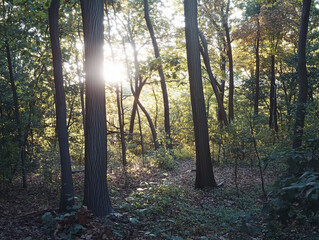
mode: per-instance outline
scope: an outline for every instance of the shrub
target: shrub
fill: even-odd
[[[182,145],[180,145],[173,149],[174,156],[179,160],[184,160],[193,159],[195,154],[191,147],[188,145],[180,144]]]
[[[162,169],[168,170],[172,170],[175,168],[176,164],[174,157],[171,151],[165,148],[161,147],[156,151],[153,151],[149,152],[148,161],[158,167]]]

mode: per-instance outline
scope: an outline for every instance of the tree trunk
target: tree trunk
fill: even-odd
[[[18,136],[19,150],[19,154],[21,162],[22,180],[22,182],[23,188],[27,188],[26,176],[25,157],[25,148],[23,139],[22,128],[20,119],[20,115],[18,98],[17,94],[15,81],[14,79],[12,63],[10,49],[9,43],[6,39],[5,43],[7,59],[9,74],[10,83],[13,96],[14,108],[15,118],[17,126]]]
[[[275,56],[273,53],[271,56],[271,76],[270,99],[270,109],[269,126],[270,128],[275,129],[276,132],[278,132],[277,115],[277,104],[276,89],[277,87],[275,81]]]
[[[105,96],[105,84],[103,74],[103,48],[104,38],[103,15],[103,0],[81,0],[82,16],[84,37],[85,49],[85,63],[84,67],[86,74],[86,123],[85,146],[85,171],[84,194],[84,203],[96,216],[105,216],[109,214],[113,211],[110,200],[108,190],[106,179],[107,163],[107,135],[106,119]]]
[[[259,81],[260,75],[260,60],[259,53],[260,35],[260,27],[259,16],[258,14],[257,21],[257,29],[256,46],[256,52],[255,56],[256,60],[256,64],[255,81],[255,88],[254,105],[254,114],[256,114],[257,116],[259,109],[258,111],[259,103],[259,92],[260,88],[259,84],[260,80]]]
[[[164,111],[164,115],[165,135],[165,141],[167,148],[172,149],[172,143],[170,133],[170,124],[169,107],[169,103],[167,90],[166,86],[165,77],[163,71],[162,64],[160,63],[158,67],[158,71],[160,78],[161,87],[163,96]],[[155,58],[160,59],[160,55],[158,45],[155,36],[152,24],[150,19],[149,12],[148,0],[144,0],[144,14],[148,29],[151,37],[154,50]]]
[[[301,20],[299,36],[298,53],[298,81],[299,85],[298,102],[296,116],[296,120],[294,128],[294,132],[293,149],[295,149],[301,146],[306,111],[306,107],[308,88],[307,74],[306,61],[306,46],[308,27],[310,11],[311,4],[311,0],[303,0],[303,6]]]
[[[82,79],[80,67],[78,61],[79,61],[78,58],[78,54],[76,53],[77,72],[78,78],[79,78],[80,92],[81,109],[82,114],[82,118],[84,133],[85,131],[85,109],[84,92],[84,81]]]
[[[154,143],[155,150],[157,150],[159,148],[159,144],[157,136],[157,133],[152,120],[150,116],[145,108],[138,99],[137,101],[138,105],[143,112],[147,119],[151,130]]]
[[[132,45],[134,53],[134,57],[135,77],[135,89],[133,88],[133,84],[131,80],[130,83],[131,91],[134,97],[134,99],[131,118],[130,125],[130,130],[129,132],[131,136],[133,133],[134,128],[134,124],[137,108],[139,106],[143,112],[147,119],[151,130],[154,143],[154,147],[156,151],[159,147],[159,143],[157,137],[157,133],[152,120],[150,116],[144,106],[140,103],[139,98],[141,92],[144,85],[145,85],[147,78],[143,80],[139,73],[139,65],[137,53],[134,40],[132,40]],[[126,60],[126,64],[128,64],[127,62]]]
[[[124,119],[122,119],[122,112],[121,100],[120,98],[121,96],[120,92],[119,87],[117,84],[116,89],[117,104],[118,112],[118,118],[120,130],[121,141],[122,159],[123,167],[126,167],[126,146],[124,134]]]
[[[234,91],[234,82],[233,63],[233,59],[231,42],[229,29],[228,22],[228,18],[229,10],[230,0],[228,0],[226,10],[226,15],[223,17],[224,19],[223,23],[225,31],[227,48],[227,53],[229,65],[229,95],[228,100],[229,100],[228,104],[228,108],[229,114],[228,113],[229,121],[230,123],[234,118],[234,105],[233,101]]]
[[[219,86],[217,81],[213,74],[211,69],[210,62],[206,40],[204,36],[200,31],[199,34],[203,46],[200,46],[200,51],[202,55],[206,68],[207,74],[208,72],[209,77],[213,90],[215,94],[218,105],[218,109],[220,118],[220,123],[226,126],[228,125],[226,112],[223,103],[223,90],[224,88],[223,81],[221,86]]]
[[[53,60],[54,81],[55,85],[56,101],[56,122],[57,132],[59,144],[61,163],[61,186],[60,207],[60,211],[65,212],[69,210],[74,203],[74,194],[72,174],[71,164],[69,150],[68,134],[67,130],[66,119],[66,108],[65,95],[63,83],[62,62],[62,56],[59,39],[59,29],[58,24],[60,0],[52,0],[49,10],[49,19],[50,33],[51,45]]]
[[[125,168],[127,164],[126,159],[126,145],[124,133],[124,113],[122,103],[122,84],[118,83],[117,82],[115,91],[116,91],[117,106],[118,114],[118,119],[120,131],[121,144],[122,156],[122,163],[124,168]],[[107,3],[105,1],[105,12],[107,16],[108,26],[108,38],[107,40],[111,50],[112,60],[113,64],[115,60],[115,58],[111,41],[111,26],[108,9],[107,7]]]
[[[197,19],[197,0],[184,0],[185,26],[188,67],[190,87],[191,98],[193,117],[195,135],[196,155],[196,175],[195,188],[218,187],[214,178],[210,153],[208,131],[207,120],[205,112],[205,105],[202,82],[200,56],[200,47],[198,35],[199,33]]]

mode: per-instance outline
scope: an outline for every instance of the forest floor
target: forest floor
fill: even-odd
[[[299,225],[295,223],[285,225],[278,223],[268,224],[261,213],[265,200],[262,193],[258,169],[247,167],[239,167],[237,171],[238,178],[235,182],[234,167],[214,167],[214,173],[218,183],[223,182],[222,186],[213,190],[194,190],[195,172],[191,170],[195,168],[194,160],[176,161],[177,166],[173,171],[167,171],[153,167],[144,168],[136,166],[128,169],[125,175],[121,169],[116,169],[109,172],[108,180],[111,198],[116,214],[105,218],[95,217],[79,204],[83,201],[83,188],[84,176],[83,172],[74,174],[76,197],[79,208],[68,214],[58,214],[59,184],[55,181],[48,185],[43,177],[34,175],[29,177],[28,190],[20,188],[20,182],[15,181],[9,191],[0,192],[0,239],[22,239],[26,240],[37,239],[170,239],[174,240],[191,239],[255,239],[319,239],[319,231],[317,227],[309,224]],[[278,170],[274,169],[264,172],[266,191],[269,192],[272,183],[278,175]]]

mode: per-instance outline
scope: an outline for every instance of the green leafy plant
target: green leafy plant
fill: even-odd
[[[43,227],[47,232],[49,235],[53,235],[55,237],[68,239],[72,239],[75,236],[82,231],[86,230],[87,229],[83,226],[85,222],[83,220],[82,215],[83,217],[83,212],[87,212],[86,209],[81,208],[80,206],[74,205],[70,211],[70,212],[65,213],[53,214],[51,212],[47,212],[43,214],[42,218],[41,218],[43,222]]]
[[[153,164],[162,169],[168,170],[172,170],[176,167],[176,163],[173,155],[170,150],[169,150],[165,148],[161,147],[156,151],[154,151],[150,152],[148,159],[151,164]]]
[[[264,208],[265,212],[269,214],[270,219],[277,219],[283,222],[286,222],[290,220],[300,220],[302,223],[305,219],[314,220],[318,220],[319,204],[319,174],[318,163],[319,159],[317,155],[318,145],[318,140],[312,139],[306,143],[304,149],[298,149],[298,151],[293,151],[288,161],[288,167],[287,174],[277,180],[274,186],[275,187],[273,197],[271,201]]]

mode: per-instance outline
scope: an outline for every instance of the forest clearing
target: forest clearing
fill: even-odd
[[[2,0],[0,4],[0,239],[157,239],[180,240],[202,239],[223,240],[300,239],[319,240],[319,0],[49,0]]]

